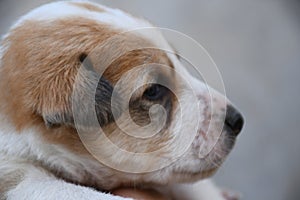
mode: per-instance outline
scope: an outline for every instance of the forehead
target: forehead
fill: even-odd
[[[135,17],[121,10],[107,7],[102,5],[89,2],[85,1],[65,1],[61,2],[55,2],[44,5],[33,10],[18,20],[14,27],[21,25],[24,21],[29,20],[49,21],[53,21],[59,19],[63,19],[75,17],[81,17],[105,24],[117,29],[124,31],[149,28],[155,28],[152,24],[145,20],[144,19]],[[166,47],[170,47],[164,40],[162,36],[159,32],[153,29],[148,31],[135,31],[144,37],[150,40],[154,43]]]

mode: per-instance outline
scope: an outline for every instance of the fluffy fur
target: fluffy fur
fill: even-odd
[[[216,92],[211,93],[216,106],[211,110],[209,101],[210,97],[205,84],[192,77],[180,63],[176,56],[154,48],[156,47],[173,50],[157,30],[130,32],[120,35],[113,46],[108,45],[96,51],[98,45],[125,31],[141,28],[154,27],[149,22],[134,17],[122,11],[84,1],[68,1],[51,3],[36,9],[21,18],[2,39],[0,63],[0,89],[2,93],[0,99],[0,199],[90,199],[121,200],[126,199],[104,192],[121,186],[150,187],[161,185],[170,185],[162,191],[180,199],[223,199],[221,193],[211,182],[205,181],[198,184],[196,189],[187,186],[171,185],[182,182],[192,182],[212,175],[224,160],[232,147],[235,138],[226,130],[222,130],[228,100]],[[148,137],[154,130],[139,132],[130,119],[136,124],[147,125],[150,119],[148,113],[154,103],[144,99],[143,94],[149,85],[143,83],[156,80],[156,76],[163,76],[176,95],[172,93],[164,94],[160,103],[166,110],[166,125],[151,140],[135,138],[119,133],[136,131],[138,136]],[[73,106],[78,102],[80,116],[83,120],[79,126],[84,130],[93,126],[84,113],[85,107],[93,103],[89,97],[96,92],[96,113],[98,121],[109,139],[118,146],[130,152],[138,152],[152,154],[147,157],[125,155],[109,146],[103,134],[90,143],[100,148],[95,152],[88,151],[77,133]],[[109,64],[108,70],[102,70],[110,55],[117,57],[113,52],[124,49],[132,49],[136,47],[153,47],[130,51]],[[119,113],[112,118],[110,102],[112,90],[118,88],[119,99],[116,106]],[[132,70],[134,66],[139,66],[153,63],[168,67],[156,70],[146,67],[138,71]],[[122,97],[131,95],[129,102],[130,112],[126,114],[122,109]],[[96,155],[100,152],[101,156],[110,158],[110,163],[115,169],[99,162]],[[217,143],[205,158],[201,157],[202,151]],[[142,174],[122,169],[135,169],[136,166],[146,171]],[[192,138],[191,146],[186,147],[185,138]],[[127,93],[137,85],[142,85],[132,94]],[[189,114],[180,119],[180,109]],[[177,152],[185,148],[184,154],[178,157]],[[98,83],[97,75],[103,71],[103,75]],[[218,120],[210,121],[211,116],[217,116]],[[198,102],[194,105],[193,97],[194,93]],[[195,130],[195,123],[201,128]],[[164,150],[155,153],[160,147]],[[163,165],[172,160],[168,166]],[[74,104],[74,91],[76,99]],[[189,80],[188,84],[183,80]]]

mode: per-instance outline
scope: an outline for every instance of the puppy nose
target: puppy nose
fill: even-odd
[[[239,134],[242,129],[244,122],[244,120],[242,116],[233,106],[229,105],[228,105],[226,110],[226,114],[225,123],[228,127],[230,129],[230,133],[235,136],[237,136]]]

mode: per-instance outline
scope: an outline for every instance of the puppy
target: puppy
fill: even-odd
[[[199,189],[194,191],[185,186],[173,185],[177,183],[193,182],[211,176],[218,168],[232,148],[236,137],[243,127],[243,117],[223,96],[212,90],[208,90],[205,84],[192,76],[181,63],[176,55],[164,50],[173,50],[157,29],[147,21],[132,16],[122,11],[83,1],[68,1],[47,4],[30,12],[19,20],[2,39],[0,58],[0,144],[0,199],[73,199],[88,199],[121,200],[126,198],[115,196],[107,192],[119,187],[154,187],[167,186],[165,190],[176,199],[224,199],[219,191],[211,182],[203,181],[198,184]]]

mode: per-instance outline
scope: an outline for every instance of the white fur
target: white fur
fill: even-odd
[[[178,184],[171,187],[169,193],[171,193],[174,198],[174,200],[181,200],[185,199],[190,200],[204,200],[208,199],[215,200],[224,200],[224,198],[215,184],[211,181],[207,179],[193,184]],[[164,190],[168,190],[166,189],[164,188]]]
[[[35,199],[52,200],[56,199],[71,200],[93,200],[91,199],[100,200],[130,200],[132,199],[119,197],[111,194],[107,194],[98,192],[90,188],[84,187],[77,185],[71,184],[61,180],[51,177],[47,177],[45,173],[36,172],[30,176],[26,177],[26,179],[20,183],[17,187],[10,191],[6,194],[7,200],[24,200]]]
[[[106,12],[95,12],[80,8],[66,1],[67,2],[61,1],[63,2],[56,2],[45,5],[33,10],[23,17],[16,23],[14,27],[20,26],[24,21],[29,20],[52,20],[70,17],[82,17],[90,19],[97,21],[101,23],[108,24],[114,27],[114,28],[123,29],[124,31],[129,30],[140,28],[148,27],[152,27],[152,25],[146,21],[141,19],[137,19],[122,11],[118,9],[114,9],[103,6],[97,5]],[[72,1],[75,2],[86,2],[84,1]]]
[[[93,174],[93,170],[95,170],[96,163],[83,158],[59,146],[45,143],[39,137],[35,130],[27,130],[21,133],[17,133],[2,116],[0,124],[0,141],[1,151],[0,155],[2,158],[0,169],[2,171],[12,171],[15,169],[21,169],[29,172],[21,183],[17,187],[5,194],[0,194],[5,196],[8,200],[44,199],[47,200],[62,199],[71,200],[88,199],[111,200],[124,200],[126,199],[108,194],[100,193],[90,188],[74,185],[61,180],[59,180],[47,172],[29,163],[27,165],[26,160],[42,160],[50,165],[63,169],[72,175],[74,179],[80,180],[84,174],[80,174],[80,172],[84,167]],[[167,195],[172,195],[179,200],[182,196],[187,195],[194,198],[199,197],[204,200],[213,199],[210,197],[219,197],[215,200],[222,199],[219,190],[208,180],[198,185],[176,185],[170,188],[170,193]],[[158,178],[163,179],[165,174],[161,172],[155,175]],[[13,157],[13,161],[4,164],[3,158],[4,160]],[[94,175],[97,175],[97,171],[94,171]],[[169,190],[166,187],[165,192]],[[19,163],[23,163],[25,161],[25,165]]]

